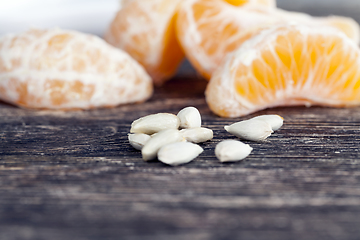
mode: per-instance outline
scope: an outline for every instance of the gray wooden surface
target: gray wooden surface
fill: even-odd
[[[208,109],[203,97],[205,81],[181,78],[175,79],[156,91],[154,98],[145,104],[82,112],[32,111],[15,108],[4,104],[0,105],[0,224],[0,239],[229,239],[360,239],[360,161],[359,145],[360,137],[360,109],[307,108],[303,107],[270,109],[253,115],[269,113],[281,114],[285,119],[284,127],[263,143],[248,142],[255,150],[243,163],[222,164],[214,157],[214,146],[221,140],[234,138],[223,130],[223,126],[236,120],[222,119],[215,116]],[[133,120],[141,116],[158,112],[175,112],[188,105],[196,106],[202,112],[204,125],[214,130],[215,136],[212,141],[202,144],[205,151],[192,163],[178,167],[170,167],[156,161],[144,163],[139,153],[128,144],[126,135]]]
[[[314,240],[325,239],[360,240],[360,108],[344,109],[313,107],[278,108],[266,110],[252,115],[275,113],[285,117],[285,125],[263,143],[248,142],[255,150],[246,160],[238,163],[222,164],[214,157],[214,146],[221,140],[234,138],[224,131],[223,126],[238,120],[222,119],[212,114],[206,105],[203,93],[207,83],[193,75],[189,76],[181,75],[156,90],[154,97],[147,103],[136,105],[127,105],[112,109],[67,112],[57,111],[29,111],[0,102],[0,240],[32,239],[41,240],[86,239],[101,240],[106,239],[155,240],[216,239],[275,240]],[[169,167],[157,161],[144,162],[139,153],[127,143],[127,134],[134,119],[151,113],[164,112],[177,113],[180,109],[190,105],[197,107],[203,116],[203,125],[214,130],[214,139],[201,145],[206,151],[191,163],[180,167]],[[279,5],[292,7],[291,2],[279,1]]]

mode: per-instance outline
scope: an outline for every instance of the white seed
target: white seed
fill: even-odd
[[[251,120],[247,120],[235,123],[229,126],[224,126],[225,130],[234,135],[240,138],[253,141],[260,141],[264,140],[268,137],[273,133],[273,131],[270,124],[265,121],[253,119],[249,119]]]
[[[137,133],[135,134],[128,134],[128,138],[130,145],[134,147],[135,149],[140,150],[141,150],[146,143],[151,137],[152,136],[145,134],[141,133]]]
[[[157,113],[159,114],[154,114],[143,117],[136,120],[131,124],[131,127],[130,132],[133,133],[142,133],[150,135],[159,131],[167,129],[178,129],[180,124],[180,120],[179,119],[176,115],[168,113]]]
[[[148,161],[156,158],[157,154],[157,153],[162,146],[175,142],[179,142],[183,140],[183,138],[179,131],[176,129],[167,129],[159,132],[155,135],[146,143],[142,149],[142,156],[145,161]]]
[[[236,140],[226,140],[219,143],[218,143],[215,149],[215,154],[218,159],[222,162],[233,162],[242,160],[245,158],[252,152],[253,148],[248,145]]]
[[[205,142],[212,139],[213,137],[213,132],[211,129],[200,127],[196,127],[198,128],[182,129],[180,132],[187,142],[198,143]]]
[[[182,164],[188,163],[189,162],[196,158],[197,156],[203,152],[203,149],[198,145],[193,143],[187,142],[177,142],[175,143],[167,144],[160,149],[158,153],[158,159],[162,162],[169,165],[176,166]]]
[[[281,116],[277,115],[263,115],[252,118],[253,119],[262,120],[268,122],[271,126],[273,131],[275,131],[281,128],[283,124],[284,119]]]
[[[190,128],[201,127],[201,116],[199,110],[194,107],[187,107],[183,109],[177,114],[177,116],[180,120],[180,127],[183,128]]]

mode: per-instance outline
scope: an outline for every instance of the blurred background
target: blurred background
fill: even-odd
[[[109,25],[118,9],[121,7],[121,0],[0,0],[0,36],[7,33],[24,31],[31,27],[44,28],[60,27],[66,29],[72,29],[101,36],[102,36],[108,25]]]
[[[107,28],[115,14],[121,5],[121,0],[0,0],[0,35],[12,32],[18,32],[23,31],[31,27],[48,28],[56,26],[67,29],[72,29],[101,36]],[[316,16],[339,15],[344,15],[353,18],[360,23],[360,0],[277,0],[277,7],[288,10],[305,12]]]
[[[360,24],[360,0],[277,0],[277,7],[292,11],[298,11],[307,13],[316,16],[340,15],[354,18]]]

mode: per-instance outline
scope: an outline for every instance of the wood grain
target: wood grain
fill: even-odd
[[[360,235],[360,162],[359,144],[360,138],[360,108],[340,109],[315,107],[277,108],[251,115],[274,113],[282,115],[285,119],[285,125],[266,141],[261,143],[248,142],[255,150],[244,162],[222,164],[214,157],[214,147],[218,141],[234,138],[226,133],[222,126],[241,119],[222,119],[212,114],[207,107],[203,95],[206,84],[204,80],[180,76],[157,90],[153,98],[147,103],[100,110],[67,112],[55,111],[33,111],[16,108],[5,104],[0,104],[0,239],[215,239],[358,239]],[[141,154],[128,144],[127,137],[131,122],[137,118],[151,113],[164,112],[176,113],[182,108],[190,105],[197,107],[203,115],[203,125],[214,130],[215,136],[213,140],[201,145],[206,150],[192,163],[178,167],[170,167],[156,161],[144,162],[141,158]]]

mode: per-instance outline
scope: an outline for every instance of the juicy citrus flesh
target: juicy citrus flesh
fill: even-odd
[[[242,6],[255,7],[259,6],[260,11],[265,11],[266,9],[275,7],[275,1],[245,1],[229,0],[225,1],[221,0],[189,0],[184,2],[178,12],[178,15],[176,28],[179,41],[188,59],[201,75],[208,79],[227,53],[233,51],[238,47],[240,42],[254,35],[253,26],[257,27],[259,22],[269,21],[263,17],[261,13],[250,13]],[[239,31],[247,28],[250,31]]]
[[[45,30],[32,29],[27,32],[15,35],[6,35],[0,39],[0,99],[13,104],[29,108],[58,109],[87,109],[99,107],[112,107],[120,104],[145,101],[152,95],[152,83],[150,78],[142,67],[126,53],[109,45],[98,37],[73,31],[57,29]]]
[[[228,0],[189,0],[184,2],[179,10],[177,22],[177,33],[179,40],[188,59],[197,70],[204,78],[209,79],[228,53],[232,52],[247,40],[255,35],[264,28],[281,23],[295,21],[305,23],[311,23],[319,25],[329,25],[342,30],[357,43],[359,42],[359,25],[352,19],[343,17],[317,18],[310,17],[309,15],[285,11],[266,6],[258,3],[250,2],[241,5],[233,4],[228,4],[234,1]]]
[[[160,85],[167,80],[174,76],[180,64],[184,57],[184,54],[180,46],[176,37],[175,26],[176,12],[180,3],[183,0],[150,0],[146,1],[140,0],[127,1],[117,14],[115,18],[112,22],[105,36],[105,40],[114,46],[126,51],[145,68],[152,78],[156,85]]]
[[[244,43],[240,48],[229,56],[214,74],[210,81],[206,90],[206,99],[211,111],[223,117],[240,117],[267,108],[279,106],[305,105],[307,106],[314,105],[340,107],[360,105],[360,51],[357,45],[341,32],[333,28],[303,25],[284,25],[270,28]]]
[[[274,0],[223,0],[226,2],[230,4],[230,5],[237,6],[241,6],[245,4],[257,4],[262,5],[266,7],[272,7],[270,8],[276,7],[276,1]]]

